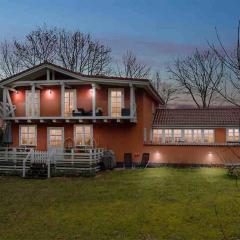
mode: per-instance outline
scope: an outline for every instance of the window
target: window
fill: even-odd
[[[203,132],[203,139],[204,143],[213,143],[214,141],[214,130],[212,129],[204,129]]]
[[[63,128],[59,127],[55,127],[57,128],[49,128],[49,147],[58,148],[62,148],[63,146],[63,138],[64,140],[63,133]]]
[[[23,125],[21,126],[20,127],[20,145],[29,146],[36,146],[37,144],[37,135],[36,126],[32,125]]]
[[[72,113],[73,111],[76,107],[76,94],[75,90],[71,89],[67,89],[69,90],[65,90],[64,103],[64,115],[67,116],[72,116]]]
[[[165,143],[171,143],[172,141],[172,129],[165,129]]]
[[[239,134],[239,128],[231,128],[233,129],[228,129],[227,132],[227,141],[232,142],[236,142],[240,141]]]
[[[124,103],[123,99],[124,101],[123,89],[110,89],[110,113],[112,117],[120,117],[122,115],[121,112],[124,104],[122,103]]]
[[[29,90],[27,90],[26,93],[26,116],[32,116],[32,92]],[[38,90],[35,91],[34,107],[33,112],[34,110],[34,116],[40,116],[40,91]]]
[[[184,132],[184,141],[188,143],[191,143],[193,141],[192,138],[192,129],[185,129]]]
[[[193,132],[193,141],[194,143],[198,143],[202,142],[202,133],[201,129],[194,129]]]
[[[161,129],[153,129],[153,142],[154,144],[158,144],[163,142],[163,130]]]
[[[175,143],[183,141],[182,140],[182,133],[181,129],[174,129],[173,131],[174,141]]]
[[[80,146],[93,145],[93,135],[92,126],[90,125],[75,125],[75,144],[76,146]]]

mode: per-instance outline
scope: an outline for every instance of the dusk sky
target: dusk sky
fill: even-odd
[[[164,69],[166,65],[172,61],[176,56],[189,54],[195,47],[202,48],[207,45],[207,40],[213,43],[216,39],[214,27],[216,27],[226,44],[231,45],[236,37],[236,32],[237,22],[240,16],[240,0],[164,0],[130,0],[104,0],[100,1],[74,0],[41,0],[37,1],[29,0],[0,0],[0,27],[1,31],[0,40],[14,38],[21,38],[27,33],[37,26],[41,26],[45,23],[49,26],[63,27],[69,30],[79,30],[83,32],[90,33],[95,37],[105,43],[112,48],[114,58],[117,59],[127,50],[133,50],[139,57],[143,61],[147,63],[156,69],[159,68]]]

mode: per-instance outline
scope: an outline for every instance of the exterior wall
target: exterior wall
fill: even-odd
[[[25,100],[26,102],[25,97],[26,97],[25,94],[25,90],[27,89],[22,88],[17,90],[19,91],[17,92],[11,92],[11,94],[10,94],[13,105],[17,106],[16,107],[15,113],[16,117],[22,117],[26,116],[25,105],[26,107]]]
[[[215,142],[218,143],[226,143],[226,128],[216,128],[215,131]]]
[[[207,165],[211,164],[216,165],[220,165],[228,163],[240,163],[240,146],[233,147],[225,146],[163,146],[145,145],[143,149],[146,152],[150,153],[150,160],[151,164],[174,164]]]

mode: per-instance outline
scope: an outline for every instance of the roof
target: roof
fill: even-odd
[[[155,89],[151,83],[152,82],[148,79],[131,78],[125,77],[110,76],[98,75],[88,75],[73,71],[58,65],[48,62],[44,62],[13,75],[7,78],[1,80],[0,83],[2,85],[6,85],[29,75],[37,71],[47,68],[57,71],[58,70],[62,73],[68,74],[73,77],[78,79],[92,81],[90,80],[95,81],[100,83],[104,81],[108,82],[112,81],[116,81],[116,83],[126,83],[130,82],[134,84],[146,85],[149,91],[157,100],[163,104],[165,103],[159,94]]]
[[[160,108],[156,110],[153,122],[153,127],[215,127],[236,126],[240,126],[240,108],[228,107],[223,108],[219,108],[197,109],[160,109]]]

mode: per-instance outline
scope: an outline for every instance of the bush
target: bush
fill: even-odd
[[[231,166],[229,167],[228,168],[228,175],[232,177],[239,178],[240,176],[240,166]]]

